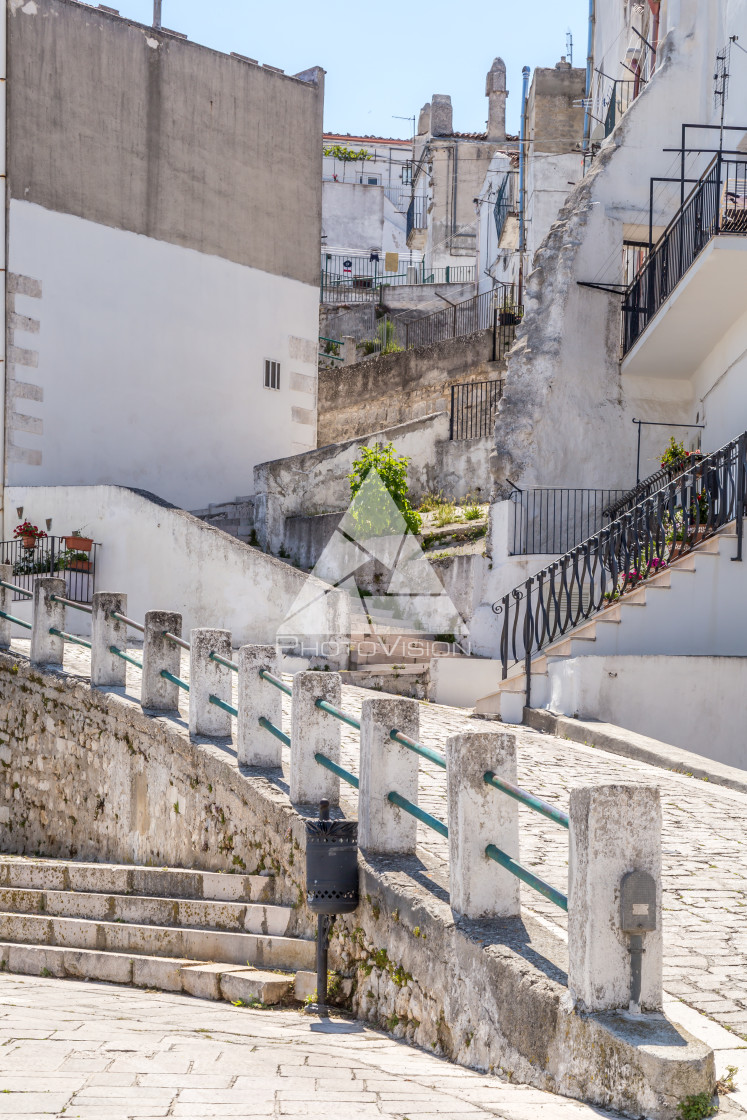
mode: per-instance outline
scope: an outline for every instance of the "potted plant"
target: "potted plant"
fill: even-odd
[[[700,462],[703,457],[700,449],[691,452],[686,450],[683,443],[676,441],[672,436],[661,459],[661,467],[671,475],[679,474]]]
[[[73,530],[72,535],[66,537],[65,542],[66,548],[73,551],[86,553],[90,553],[93,546],[93,538],[83,537],[81,529]]]
[[[516,307],[507,301],[499,307],[499,322],[501,326],[510,325],[517,325],[520,320],[520,316]]]
[[[47,533],[35,526],[30,521],[26,520],[15,527],[14,532],[14,538],[20,539],[24,548],[28,550],[33,550],[38,540],[47,537]]]

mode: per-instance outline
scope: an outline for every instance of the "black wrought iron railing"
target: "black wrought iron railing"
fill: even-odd
[[[564,553],[602,528],[607,508],[626,494],[624,490],[573,488],[533,488],[521,491],[517,487],[510,497],[514,504],[513,537],[510,555],[555,555]]]
[[[499,188],[493,212],[498,241],[500,241],[505,223],[513,205],[514,187],[513,181],[515,177],[514,172],[507,172]]]
[[[688,270],[713,237],[724,234],[747,235],[747,160],[728,159],[718,154],[646,258],[639,272],[624,294],[622,312],[622,346],[624,355],[629,351]]]
[[[499,287],[410,322],[407,329],[406,347],[420,347],[490,328],[494,330],[494,349],[493,360],[500,360],[515,341],[516,328],[523,315],[523,308],[515,303],[514,285],[503,285]]]
[[[427,229],[427,198],[423,196],[413,196],[407,209],[406,224],[406,236],[408,239],[413,230]]]
[[[503,379],[456,384],[451,386],[450,440],[461,441],[479,438],[491,435],[495,425],[498,403],[502,396],[504,383]]]
[[[11,564],[13,568],[12,583],[31,592],[37,576],[60,576],[66,580],[66,597],[75,602],[90,603],[95,589],[96,562],[98,547],[94,542],[89,552],[75,546],[75,538],[47,536],[37,540],[32,547],[26,547],[21,539],[16,539],[0,542],[0,555],[3,563]],[[15,594],[13,600],[26,599],[23,595]]]
[[[529,690],[532,656],[640,586],[730,522],[736,521],[737,542],[735,559],[741,560],[747,462],[747,432],[669,482],[624,514],[532,576],[492,606],[501,621],[500,654],[504,679],[511,666],[525,660]]]

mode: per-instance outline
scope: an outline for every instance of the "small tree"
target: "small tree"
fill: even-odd
[[[361,448],[360,455],[354,462],[349,478],[352,499],[358,494],[372,469],[376,471],[383,485],[378,491],[371,488],[367,494],[365,504],[359,508],[353,507],[351,514],[362,537],[382,535],[398,531],[394,524],[388,494],[402,517],[410,533],[416,534],[420,531],[422,520],[419,513],[410,506],[407,481],[408,456],[398,455],[391,442],[384,446],[378,443],[370,447]]]

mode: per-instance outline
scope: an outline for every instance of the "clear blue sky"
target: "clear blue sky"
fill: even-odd
[[[488,110],[484,91],[485,75],[496,55],[502,56],[507,65],[508,105],[508,131],[518,132],[522,67],[553,66],[566,51],[566,30],[572,30],[574,66],[586,66],[588,0],[474,0],[467,4],[449,0],[365,3],[360,0],[287,0],[263,5],[243,0],[163,0],[163,26],[187,33],[190,39],[225,52],[235,51],[294,73],[316,64],[326,69],[325,130],[388,136],[410,136],[410,124],[392,117],[416,114],[433,93],[451,94],[455,129],[459,131],[483,131]],[[108,0],[123,15],[150,25],[153,13],[153,0]]]

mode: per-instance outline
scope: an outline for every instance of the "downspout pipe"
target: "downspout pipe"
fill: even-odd
[[[1,302],[0,317],[0,393],[2,400],[2,416],[6,415],[8,389],[9,391],[7,364],[7,302],[8,298],[7,271],[8,216],[9,200],[7,177],[8,126],[7,113],[7,23],[8,19],[7,0],[0,0],[0,118],[2,133],[0,137],[0,182],[2,186],[2,219],[0,223],[0,298]],[[0,519],[3,523],[0,527],[4,530],[5,511],[4,507],[8,460],[7,437],[3,426],[0,430],[0,469],[2,473],[0,480]]]
[[[588,154],[589,149],[590,129],[591,118],[590,113],[590,106],[592,86],[594,33],[595,19],[595,0],[589,0],[588,31],[586,72],[586,89],[583,134],[583,145],[584,157]]]
[[[522,71],[522,101],[520,131],[519,158],[519,206],[520,224],[519,251],[523,252],[525,248],[525,167],[526,115],[529,77],[531,69],[526,65]]]
[[[658,49],[660,14],[661,0],[648,0],[653,16],[653,25],[651,35],[651,40],[654,56],[651,72],[653,73],[656,68]]]

